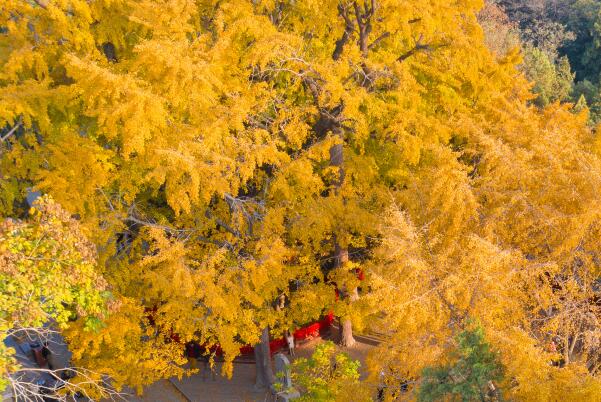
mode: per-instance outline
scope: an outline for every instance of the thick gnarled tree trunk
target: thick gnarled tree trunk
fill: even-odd
[[[355,345],[356,341],[353,335],[352,322],[348,317],[341,320],[340,329],[340,335],[339,344],[344,347],[351,347]]]
[[[335,166],[339,168],[339,176],[335,186],[335,192],[338,193],[344,182],[345,177],[344,162],[343,143],[334,145],[330,149],[330,165]],[[352,347],[355,343],[352,330],[352,322],[350,317],[342,317],[340,325],[340,337],[339,341],[342,346],[348,347]],[[336,269],[342,268],[349,260],[348,248],[341,246],[337,239],[335,241],[335,249]],[[351,303],[358,298],[358,292],[356,287],[349,290],[344,285],[341,289],[341,297],[347,297]],[[335,132],[342,140],[343,138],[342,129],[338,128]]]
[[[271,388],[275,381],[271,360],[269,344],[269,328],[267,327],[262,330],[260,342],[254,346],[254,350],[256,373],[255,389],[260,389]]]
[[[340,323],[339,342],[341,346],[348,347],[352,347],[356,342],[353,335],[352,322],[350,317],[340,317]],[[336,244],[336,269],[343,267],[345,263],[349,261],[348,250],[349,249],[343,248]],[[358,299],[358,291],[356,287],[352,288],[350,291],[345,287],[343,287],[340,293],[342,298],[348,298],[349,302],[352,302]]]
[[[350,317],[344,317],[341,321],[340,330],[340,334],[339,345],[346,347],[351,347],[355,345],[356,341],[353,335],[352,321],[351,321]],[[355,287],[349,292],[348,296],[351,303],[357,300],[359,296],[357,288]]]

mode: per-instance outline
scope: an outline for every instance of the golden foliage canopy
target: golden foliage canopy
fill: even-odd
[[[84,234],[98,247],[100,272],[122,304],[96,335],[72,328],[67,334],[77,360],[111,374],[120,383],[141,386],[162,377],[180,374],[181,351],[168,339],[171,334],[223,347],[227,373],[240,345],[258,342],[262,328],[283,329],[316,317],[327,309],[354,319],[357,325],[386,326],[388,340],[373,360],[371,371],[378,374],[387,363],[404,376],[417,377],[422,368],[446,357],[454,336],[468,319],[478,319],[508,369],[506,392],[519,399],[544,400],[555,391],[577,399],[592,400],[598,393],[598,288],[600,143],[586,126],[586,111],[576,116],[567,105],[554,104],[541,111],[531,106],[530,86],[515,68],[521,57],[516,49],[494,56],[487,49],[475,15],[483,4],[477,0],[279,1],[213,0],[4,0],[0,10],[0,126],[6,126],[0,145],[0,215],[19,214],[19,200],[29,186],[50,194],[66,209],[79,215]],[[355,267],[366,271],[369,291],[357,302],[334,301],[333,289],[357,286]],[[333,244],[350,249],[351,262],[331,271]],[[330,153],[339,144],[344,149],[344,167],[330,164]],[[549,364],[560,356],[545,347],[556,336],[565,367]],[[287,300],[282,309],[273,306],[281,295]]]

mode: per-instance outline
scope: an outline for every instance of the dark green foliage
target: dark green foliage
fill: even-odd
[[[586,79],[576,83],[573,90],[572,96],[577,106],[577,111],[581,110],[580,105],[585,104],[589,109],[591,117],[591,122],[594,124],[601,123],[601,85],[596,85]]]
[[[500,396],[489,386],[503,379],[503,369],[496,354],[485,341],[483,330],[478,326],[475,330],[465,330],[456,337],[457,347],[453,357],[454,363],[449,365],[427,368],[423,371],[421,384],[418,395],[418,401],[428,402],[446,399],[454,401],[476,401],[499,400]]]
[[[562,13],[555,17],[575,35],[574,41],[566,42],[560,49],[561,53],[567,56],[577,75],[576,77],[577,81],[588,80],[598,85],[601,71],[601,0],[574,0],[568,1]]]
[[[535,102],[541,107],[555,100],[579,103],[580,108],[583,104],[581,97],[585,99],[590,111],[592,124],[601,122],[601,0],[488,0],[493,4],[503,8],[511,23],[516,25],[525,48],[524,54],[525,58],[523,69],[528,78],[535,84],[533,89],[539,96]],[[567,77],[572,75],[573,71],[575,80],[572,86],[571,96],[563,96]],[[545,54],[534,54],[529,49],[535,49]],[[556,93],[554,88],[561,88],[560,92]]]

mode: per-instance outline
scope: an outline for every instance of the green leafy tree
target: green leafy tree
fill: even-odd
[[[535,104],[540,107],[544,107],[553,102],[568,100],[571,92],[574,75],[571,71],[569,62],[566,57],[561,57],[555,60],[545,51],[527,44],[524,48],[524,61],[522,68],[527,77],[533,84],[533,92],[538,96],[535,100]]]
[[[498,398],[493,383],[500,381],[503,377],[503,369],[496,354],[491,349],[485,339],[483,330],[479,327],[473,330],[465,330],[457,336],[457,349],[454,355],[455,362],[451,364],[424,369],[422,382],[418,396],[418,401],[437,401],[446,398],[459,401],[493,400]]]
[[[85,237],[77,221],[48,197],[44,197],[35,203],[26,221],[7,219],[0,223],[0,340],[11,336],[19,338],[37,337],[69,327],[75,319],[89,332],[99,329],[108,312],[111,295],[106,282],[96,271],[96,249]],[[20,400],[33,400],[22,380],[24,374],[32,369],[21,367],[15,358],[13,349],[0,342],[0,392],[9,386]],[[83,380],[93,386],[93,379],[88,374]]]
[[[557,17],[567,28],[575,34],[575,40],[565,43],[561,50],[570,60],[570,62],[577,74],[577,80],[580,81],[587,79],[597,84],[601,70],[601,3],[597,0],[573,0],[566,3],[566,5],[559,10],[563,10]]]
[[[523,60],[519,68],[532,83],[532,90],[536,96],[534,103],[541,108],[556,101],[563,102],[570,99],[575,74],[571,70],[570,62],[567,57],[559,54],[560,47],[575,37],[563,24],[546,19],[531,21],[530,17],[542,14],[539,3],[525,4],[523,8],[517,8],[517,2],[506,2],[488,1],[478,16],[479,21],[484,31],[486,46],[499,58],[504,57],[514,49],[521,49]]]
[[[293,383],[300,388],[303,394],[299,401],[366,401],[371,400],[368,392],[362,385],[359,379],[359,370],[360,362],[352,359],[345,353],[338,353],[335,344],[328,341],[318,345],[310,359],[300,358],[295,361],[292,368]]]
[[[590,119],[593,124],[598,124],[601,120],[601,86],[597,85],[586,79],[575,84],[573,90],[572,97],[575,102],[577,107],[582,108],[582,104],[588,107],[590,115]]]
[[[601,65],[601,2],[597,0],[488,0],[487,8],[498,8],[507,17],[507,21],[491,30],[483,24],[488,43],[504,33],[503,27],[511,27],[512,31],[517,31],[520,39],[525,46],[522,70],[534,84],[533,90],[538,96],[536,103],[540,106],[556,100],[569,100],[573,103],[579,103],[579,110],[584,104],[580,98],[584,97],[590,112],[590,121],[596,125],[601,119],[600,85]],[[574,79],[572,92],[570,95],[567,82]]]

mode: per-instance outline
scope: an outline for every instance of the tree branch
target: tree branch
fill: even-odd
[[[214,220],[217,225],[224,229],[228,232],[237,237],[240,238],[241,236],[240,231],[236,230],[211,213],[211,211],[207,209],[206,213],[205,211],[205,216],[210,219]]]
[[[338,4],[338,10],[339,14],[343,19],[345,23],[345,29],[343,34],[341,38],[335,42],[335,49],[332,55],[333,60],[337,60],[341,57],[344,46],[347,44],[355,30],[355,27],[353,22],[349,16],[348,11],[343,4]]]
[[[377,46],[381,41],[389,37],[390,36],[390,32],[386,31],[377,38],[368,46],[368,50],[370,50]]]
[[[39,6],[44,9],[47,9],[49,2],[49,0],[34,0],[35,3]]]
[[[179,234],[184,233],[193,233],[199,231],[196,229],[177,229],[167,226],[145,221],[139,219],[132,216],[128,216],[125,220],[144,226],[150,227],[162,230],[169,233],[175,233]],[[229,250],[234,250],[234,245],[229,242],[225,241],[221,241],[208,238],[197,234],[193,237],[203,242],[213,244],[219,246],[217,247],[225,248]]]
[[[82,368],[65,368],[52,370],[43,368],[19,368],[11,373],[8,377],[9,386],[12,391],[12,395],[15,400],[29,402],[46,400],[50,397],[57,401],[65,402],[73,400],[71,393],[79,393],[88,400],[93,400],[91,395],[88,394],[88,389],[93,389],[95,393],[100,394],[103,399],[118,400],[126,401],[125,394],[116,391],[106,384],[101,374]],[[33,383],[31,376],[37,374],[37,379],[41,375],[45,374],[51,377],[54,382],[52,385],[45,382],[39,383]],[[69,379],[78,376],[81,380],[74,383],[70,382]],[[61,389],[67,390],[68,392],[61,391]]]
[[[410,50],[402,55],[398,57],[397,61],[402,62],[410,57],[420,51],[424,51],[431,52],[441,48],[447,47],[449,44],[435,44],[437,45],[429,44],[422,44],[421,42],[423,38],[423,33],[416,42],[415,46]]]
[[[4,142],[9,137],[22,125],[21,120],[19,120],[15,125],[8,133],[1,137],[0,136],[0,141]]]
[[[375,0],[371,0],[371,6],[368,6],[366,1],[364,4],[364,9],[362,12],[361,8],[356,1],[353,4],[354,9],[355,13],[355,17],[359,28],[359,35],[358,44],[363,56],[363,57],[367,57],[369,48],[368,47],[368,37],[372,30],[371,19],[374,14],[376,6]]]

